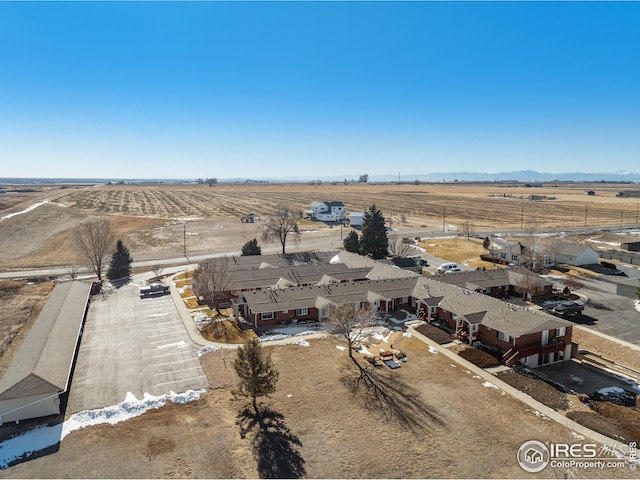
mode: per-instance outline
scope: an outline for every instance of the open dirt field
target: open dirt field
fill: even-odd
[[[440,355],[429,353],[428,347],[417,340],[397,334],[389,340],[406,353],[409,361],[396,371],[381,367],[363,372],[337,347],[338,341],[333,338],[310,340],[310,347],[288,345],[271,347],[273,361],[280,372],[277,392],[263,403],[263,414],[259,419],[244,409],[246,401],[232,399],[233,374],[228,372],[234,355],[225,352],[224,360],[219,352],[207,354],[203,362],[213,388],[199,401],[185,405],[170,405],[114,426],[94,426],[73,432],[64,439],[58,452],[0,471],[1,478],[73,477],[78,478],[140,478],[161,477],[218,478],[277,477],[342,478],[432,478],[541,477],[524,472],[516,462],[516,451],[525,440],[568,442],[576,440],[567,429],[543,417],[499,390],[483,386],[481,381]],[[591,478],[611,477],[611,472],[581,470],[573,475]],[[562,477],[566,472],[547,468],[542,475],[547,478]],[[615,471],[616,478],[628,478],[629,471]]]
[[[77,267],[82,262],[73,247],[74,228],[89,218],[105,215],[112,217],[119,235],[137,260],[182,256],[185,245],[189,254],[238,251],[245,242],[259,236],[258,226],[280,202],[305,212],[315,200],[339,200],[344,202],[347,211],[361,211],[375,203],[399,235],[413,236],[441,231],[454,231],[467,221],[477,230],[489,231],[520,228],[534,221],[538,227],[556,227],[560,229],[588,225],[613,225],[638,223],[638,198],[619,198],[614,195],[625,187],[618,185],[560,185],[556,187],[530,188],[505,184],[379,184],[316,185],[298,184],[219,184],[214,187],[192,184],[81,186],[72,188],[33,186],[34,191],[5,193],[0,196],[0,270],[61,266]],[[311,248],[319,248],[322,244],[340,246],[340,230],[315,222],[302,222],[301,229],[314,232],[306,237],[318,239]],[[256,224],[241,224],[239,218],[253,212],[257,218]],[[521,198],[531,195],[557,198],[553,200],[535,201]],[[27,212],[8,217],[41,202],[47,202]],[[583,194],[586,189],[597,191],[593,197]]]

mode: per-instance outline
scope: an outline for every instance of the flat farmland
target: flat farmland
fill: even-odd
[[[236,251],[248,240],[259,236],[258,226],[280,203],[301,211],[307,210],[311,202],[319,200],[338,200],[343,202],[347,211],[361,211],[375,203],[399,234],[414,236],[446,230],[454,231],[467,221],[480,231],[518,229],[533,222],[540,228],[563,228],[637,223],[640,199],[615,197],[624,187],[617,185],[591,185],[563,184],[541,188],[531,188],[501,184],[309,184],[221,184],[212,187],[196,184],[141,184],[78,186],[32,186],[31,191],[0,194],[0,269],[34,268],[77,264],[80,260],[72,246],[76,230],[87,219],[103,216],[112,217],[119,236],[130,248],[135,260],[181,256],[185,244],[190,254]],[[303,230],[315,230],[318,237],[327,238],[326,248],[337,248],[341,237],[325,224],[306,222],[301,225]],[[256,216],[256,224],[242,224],[239,218],[251,213]],[[586,195],[585,190],[594,190],[596,195]],[[532,194],[544,200],[530,200]]]

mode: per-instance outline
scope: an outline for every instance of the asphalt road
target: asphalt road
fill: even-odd
[[[198,346],[192,342],[170,295],[140,299],[136,283],[143,277],[133,277],[135,282],[92,298],[73,376],[66,413],[71,413],[114,405],[125,400],[129,392],[140,400],[146,392],[154,396],[208,387],[208,382],[197,355]]]

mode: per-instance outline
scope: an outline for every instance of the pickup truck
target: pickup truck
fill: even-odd
[[[153,295],[163,295],[169,292],[169,285],[161,283],[152,283],[146,286],[140,287],[140,298],[147,297]]]
[[[573,302],[569,300],[558,300],[556,301],[546,301],[541,305],[544,310],[550,313],[563,318],[574,317],[580,317],[584,309],[584,305],[580,305]]]

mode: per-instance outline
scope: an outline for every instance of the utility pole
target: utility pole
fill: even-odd
[[[443,232],[445,232],[446,218],[446,206],[443,206]]]
[[[585,206],[585,220],[584,225],[585,227],[587,226],[587,222],[588,206],[588,202]]]
[[[187,257],[186,250],[186,223],[187,222],[183,223],[183,254],[185,258]]]
[[[622,228],[623,216],[623,210],[621,210],[620,221],[620,233],[622,232]]]
[[[523,227],[524,211],[524,205],[522,205],[521,210],[521,224],[520,229],[524,228]]]
[[[637,203],[636,219],[636,223],[638,223],[639,214],[640,208],[640,202],[638,205]]]

